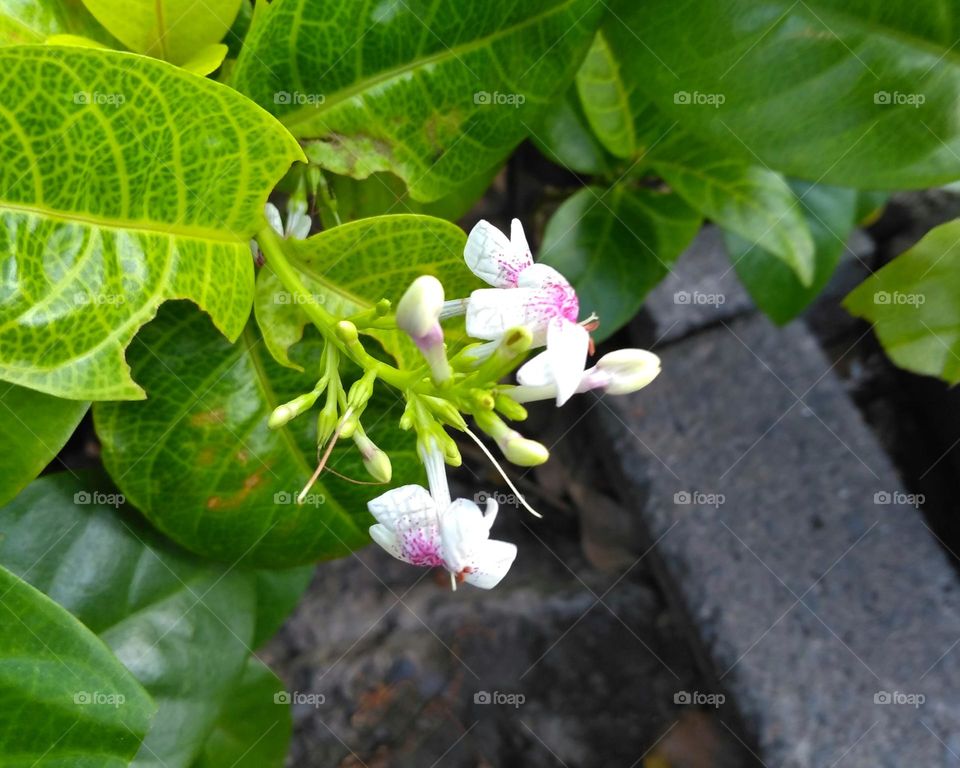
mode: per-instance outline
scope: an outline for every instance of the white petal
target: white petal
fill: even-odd
[[[464,251],[464,259],[469,269],[477,276],[489,284],[499,288],[516,287],[519,274],[533,263],[528,248],[519,252],[504,233],[485,220],[481,220],[471,230]],[[526,242],[524,237],[523,242],[525,247]]]
[[[584,373],[589,346],[589,334],[583,326],[558,317],[550,322],[547,332],[547,353],[550,370],[557,387],[557,407],[562,406],[576,392]]]
[[[527,241],[522,224],[518,218],[511,219],[511,228],[510,239],[513,252],[525,262],[527,267],[533,264],[532,253]]]
[[[487,540],[473,553],[472,560],[468,567],[469,571],[463,574],[464,581],[482,589],[490,589],[496,586],[505,576],[516,557],[517,549],[514,544],[497,540]]]
[[[466,329],[469,336],[479,339],[492,340],[501,338],[506,331],[519,326],[529,326],[534,334],[534,343],[543,344],[543,338],[538,343],[536,324],[540,326],[541,336],[545,338],[545,323],[539,317],[538,308],[539,292],[532,289],[481,289],[473,291],[468,301],[466,316]]]
[[[471,557],[489,537],[489,532],[492,521],[486,519],[478,506],[473,502],[463,498],[453,501],[440,515],[440,532],[444,559],[449,570],[457,574],[471,562]],[[493,502],[494,511],[497,505]]]
[[[521,274],[517,283],[518,287],[535,288],[541,288],[548,285],[555,285],[562,286],[566,288],[570,288],[570,283],[562,274],[552,267],[546,264],[540,263],[532,265]]]
[[[398,536],[392,531],[382,524],[375,524],[369,527],[369,533],[374,542],[380,546],[395,558],[404,560],[402,544]]]
[[[265,204],[265,216],[268,223],[279,235],[283,236],[283,225],[280,213],[276,206],[269,202]]]
[[[304,239],[308,237],[312,224],[311,218],[305,211],[297,210],[289,210],[286,229],[286,237],[296,239]]]
[[[518,383],[525,386],[532,386],[537,387],[554,385],[555,381],[551,370],[548,352],[542,352],[531,359],[519,368],[516,375]]]
[[[437,511],[435,503],[428,491],[419,485],[411,484],[392,489],[368,502],[368,509],[377,521],[393,532],[401,532],[420,522],[436,524],[437,518]]]

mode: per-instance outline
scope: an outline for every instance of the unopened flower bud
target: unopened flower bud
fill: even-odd
[[[319,391],[313,391],[299,396],[290,401],[275,408],[268,420],[268,427],[271,429],[277,429],[285,425],[295,417],[303,413],[314,405],[320,393]]]
[[[516,431],[511,430],[510,436],[505,440],[497,442],[507,460],[519,466],[531,467],[541,465],[549,459],[549,451],[544,445],[536,441],[525,438]]]
[[[638,390],[648,385],[660,372],[660,358],[655,354],[645,350],[627,348],[608,353],[598,360],[592,373],[605,380],[602,386],[608,394],[615,395],[627,394]]]
[[[361,455],[364,466],[370,475],[377,481],[383,483],[389,483],[392,478],[392,465],[388,455],[373,443],[361,430],[357,430],[352,437]]]
[[[432,379],[439,385],[447,381],[451,378],[451,370],[446,354],[442,329],[439,322],[440,313],[443,307],[444,297],[442,284],[434,277],[427,275],[418,278],[412,283],[398,303],[396,317],[397,326],[411,337],[430,367]]]
[[[359,335],[355,324],[347,320],[338,322],[335,329],[338,336],[345,344],[350,345],[355,343],[359,340]]]
[[[411,336],[415,341],[419,338],[427,336],[439,323],[439,318],[444,302],[444,291],[439,279],[425,274],[413,281],[398,303],[396,317],[397,326]]]

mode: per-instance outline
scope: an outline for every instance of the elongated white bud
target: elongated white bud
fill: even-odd
[[[442,285],[435,277],[426,275],[415,279],[398,303],[396,315],[397,326],[409,335],[423,355],[431,370],[431,376],[436,383],[442,383],[450,379],[451,369],[446,356],[443,333],[439,320],[444,304],[444,293]]]
[[[660,358],[655,354],[646,350],[627,348],[608,353],[599,359],[593,369],[583,378],[586,380],[595,376],[608,394],[615,395],[627,394],[639,390],[652,382],[661,371]]]

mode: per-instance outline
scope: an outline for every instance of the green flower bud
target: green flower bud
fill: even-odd
[[[320,391],[314,391],[299,396],[290,401],[275,408],[268,420],[268,427],[271,429],[278,429],[286,424],[295,417],[303,413],[314,405],[319,396]]]

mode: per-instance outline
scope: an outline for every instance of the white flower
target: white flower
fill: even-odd
[[[265,215],[268,222],[273,229],[284,238],[305,239],[309,234],[313,222],[307,212],[306,202],[296,202],[292,199],[288,202],[286,227],[284,226],[280,213],[276,206],[268,202],[265,206]]]
[[[626,348],[614,351],[602,356],[593,367],[584,372],[575,391],[581,393],[596,389],[603,389],[607,394],[620,395],[634,392],[648,385],[660,372],[660,360],[657,355],[646,350]],[[519,403],[558,397],[558,387],[553,375],[548,352],[544,352],[524,364],[517,372],[517,380],[521,386],[508,390],[506,394]]]
[[[575,290],[560,273],[548,265],[534,263],[520,221],[512,219],[510,238],[486,221],[480,221],[470,232],[464,253],[466,264],[474,274],[495,287],[475,290],[468,299],[466,309],[466,331],[472,337],[491,341],[498,340],[509,330],[518,326],[524,326],[532,330],[534,346],[547,345],[546,360],[557,388],[557,404],[562,405],[575,393],[584,371],[589,345],[589,332],[578,323],[579,305]]]
[[[503,579],[516,557],[517,549],[514,544],[490,539],[489,534],[498,510],[497,502],[488,498],[485,513],[473,502],[466,499],[450,500],[442,453],[435,446],[421,455],[427,470],[430,492],[418,485],[407,485],[388,491],[368,503],[368,508],[378,522],[369,529],[374,541],[396,558],[414,565],[426,567],[444,567],[451,575],[451,582],[454,588],[459,580],[487,590],[494,587]]]

